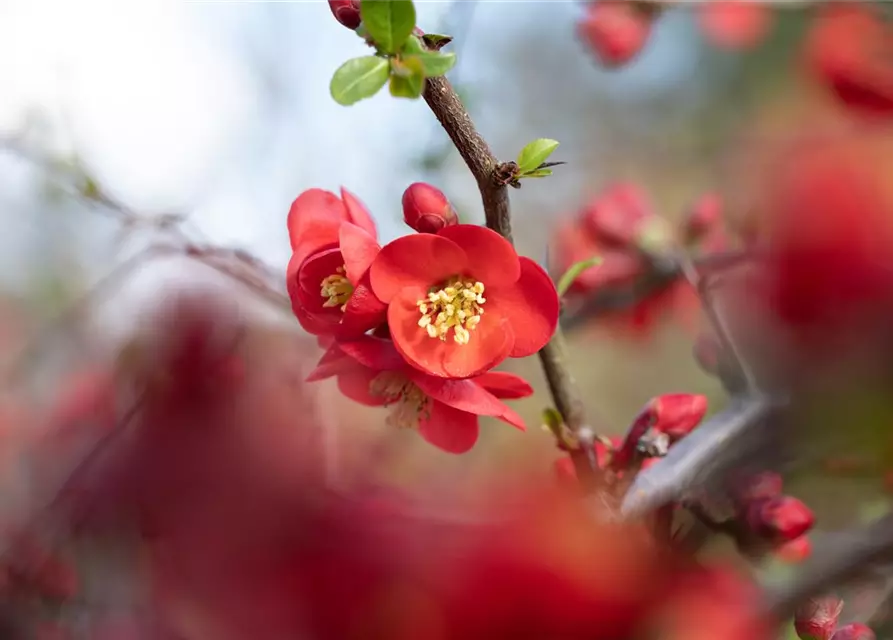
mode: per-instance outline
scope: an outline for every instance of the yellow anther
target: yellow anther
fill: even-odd
[[[321,281],[321,285],[320,296],[327,299],[322,306],[326,307],[339,307],[344,311],[348,301],[353,293],[354,288],[345,275],[345,266],[337,268],[335,274],[328,276]]]
[[[386,422],[389,426],[404,429],[417,429],[421,420],[428,418],[430,414],[430,399],[425,393],[403,375],[392,372],[384,372],[375,377],[370,384],[369,390],[371,394],[385,399],[385,406],[390,409]]]
[[[460,345],[468,344],[471,332],[479,323],[484,310],[481,305],[487,301],[482,295],[485,289],[484,284],[454,277],[448,281],[443,288],[429,291],[426,298],[417,302],[421,317],[418,322],[419,327],[423,328],[430,337],[445,341],[451,330],[454,342]]]

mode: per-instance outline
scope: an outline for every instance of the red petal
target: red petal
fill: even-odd
[[[458,410],[477,415],[494,416],[501,416],[508,408],[492,394],[487,391],[475,382],[467,379],[457,380],[438,378],[419,372],[411,372],[409,377],[424,393],[436,401],[441,402]]]
[[[346,274],[351,283],[356,285],[369,268],[371,264],[380,251],[380,247],[373,236],[360,227],[349,222],[342,222],[339,233],[339,242],[346,269]]]
[[[651,400],[649,404],[654,428],[665,433],[675,440],[684,437],[700,423],[706,413],[708,404],[707,397],[699,394],[676,393],[661,395]]]
[[[444,451],[457,454],[466,452],[472,448],[478,439],[479,429],[478,419],[475,415],[458,410],[438,402],[431,402],[431,415],[420,422],[420,433],[425,440]]]
[[[377,238],[377,230],[374,221],[370,215],[366,206],[353,194],[342,187],[341,192],[344,207],[347,215],[346,219],[350,222],[360,227],[374,238]]]
[[[287,286],[292,305],[292,309],[302,328],[309,333],[316,335],[331,333],[334,329],[332,320],[328,317],[320,317],[307,311],[305,304],[307,295],[299,285],[298,278],[298,268],[297,255],[293,255],[287,269]]]
[[[344,266],[344,259],[339,248],[332,248],[321,251],[315,252],[304,261],[298,272],[298,279],[300,287],[306,292],[313,295],[319,302],[319,309],[323,309],[322,305],[325,301],[321,294],[321,285],[323,280],[328,277],[337,274],[337,269]]]
[[[391,341],[370,336],[364,336],[359,339],[340,343],[341,350],[364,367],[372,369],[378,372],[399,370],[405,368],[406,364]]]
[[[511,373],[505,372],[490,371],[474,378],[475,382],[498,398],[503,399],[515,399],[524,398],[532,395],[533,390],[530,384],[521,377]]]
[[[355,368],[357,364],[350,356],[345,355],[339,348],[331,358],[327,359],[329,352],[326,352],[310,373],[305,379],[306,382],[316,382],[327,379]]]
[[[294,200],[288,213],[287,224],[292,250],[305,238],[305,228],[311,220],[320,218],[340,222],[345,217],[345,206],[335,194],[325,190],[314,188],[303,192]]]
[[[560,305],[556,289],[547,273],[538,265],[528,258],[521,258],[521,276],[515,285],[485,292],[486,301],[484,318],[493,313],[508,319],[515,339],[510,357],[524,357],[536,353],[549,341],[557,328]]]
[[[522,417],[512,409],[506,406],[504,412],[496,418],[522,431],[526,431],[526,426]]]
[[[388,306],[383,303],[372,293],[367,272],[361,279],[347,303],[338,328],[338,337],[343,338],[351,338],[359,336],[385,323]]]
[[[466,253],[451,240],[432,234],[418,234],[401,237],[384,246],[370,268],[371,286],[379,299],[388,304],[404,287],[421,287],[426,289],[464,271],[467,265]]]
[[[383,406],[386,402],[386,398],[371,394],[369,390],[372,382],[379,372],[369,369],[358,364],[354,363],[353,370],[338,375],[338,388],[344,395],[354,401],[367,406]]]
[[[470,343],[463,345],[456,344],[450,335],[445,341],[432,338],[417,324],[420,317],[417,301],[425,297],[425,290],[421,288],[405,289],[391,301],[388,311],[388,321],[394,345],[410,365],[431,375],[447,378],[465,378],[478,375],[494,367],[508,357],[514,341],[510,326],[498,312],[487,309],[480,322],[471,333]],[[433,235],[421,234],[415,237],[438,237]]]
[[[295,254],[299,260],[303,260],[314,253],[326,249],[338,246],[341,220],[318,218],[307,221],[303,228],[301,234],[293,248]]]
[[[467,224],[459,224],[441,229],[437,235],[451,240],[464,250],[468,258],[468,275],[481,282],[487,287],[496,287],[508,285],[515,282],[520,277],[521,269],[516,251],[510,242],[497,233],[485,227]]]
[[[700,22],[706,36],[717,46],[733,49],[745,48],[755,46],[768,33],[772,17],[771,8],[760,3],[722,0],[712,0],[700,7]]]

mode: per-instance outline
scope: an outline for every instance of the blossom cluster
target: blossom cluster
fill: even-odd
[[[288,228],[293,254],[286,273],[293,312],[304,329],[317,337],[325,352],[309,379],[337,378],[339,389],[348,397],[364,405],[389,407],[389,423],[398,428],[416,429],[429,442],[446,451],[460,453],[471,449],[478,437],[478,416],[492,416],[524,430],[522,418],[502,401],[531,395],[531,385],[514,374],[492,370],[508,358],[532,356],[548,342],[558,325],[559,301],[555,286],[545,270],[529,258],[519,256],[509,241],[485,227],[460,223],[446,196],[431,185],[417,182],[406,189],[403,199],[404,221],[417,232],[380,246],[374,221],[364,205],[344,188],[339,195],[319,189],[306,190],[294,201],[288,215]]]
[[[694,203],[677,229],[657,213],[644,190],[636,184],[621,182],[610,185],[584,205],[577,215],[557,228],[552,243],[551,259],[554,270],[564,272],[575,264],[598,258],[597,262],[580,273],[567,291],[570,312],[576,300],[592,300],[599,297],[605,302],[602,315],[619,321],[620,327],[631,330],[637,335],[647,335],[669,311],[687,327],[693,327],[699,305],[697,296],[679,269],[678,259],[680,255],[700,256],[722,252],[729,246],[730,241],[722,223],[722,202],[715,194],[706,194]],[[632,301],[624,296],[631,291],[645,292]]]
[[[805,66],[816,80],[835,94],[841,103],[857,112],[889,117],[893,111],[893,29],[877,6],[861,0],[850,2],[817,2],[817,15],[810,27],[804,49]],[[618,0],[593,0],[587,4],[585,14],[578,24],[578,36],[604,65],[615,67],[628,63],[641,52],[649,40],[655,23],[660,14],[678,4],[673,0],[662,2],[645,2]],[[771,32],[775,8],[769,3],[720,0],[699,3],[695,9],[702,32],[713,45],[734,50],[754,47],[764,41]]]

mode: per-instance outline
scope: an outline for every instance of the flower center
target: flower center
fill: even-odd
[[[346,305],[354,290],[353,286],[345,275],[345,267],[341,266],[336,269],[336,273],[325,278],[321,282],[321,289],[320,293],[321,297],[326,298],[323,307],[333,307],[340,306],[341,311],[345,311]]]
[[[430,412],[430,401],[428,396],[414,384],[401,374],[392,372],[384,372],[375,377],[370,384],[370,394],[386,399],[385,406],[391,408],[386,422],[389,426],[404,429],[414,429],[418,428],[420,420],[428,417]]]
[[[430,289],[427,298],[417,302],[421,316],[417,324],[425,330],[430,337],[444,341],[452,328],[454,342],[460,345],[468,344],[471,332],[478,325],[485,310],[481,307],[486,301],[482,294],[485,288],[483,283],[454,277],[441,289]]]

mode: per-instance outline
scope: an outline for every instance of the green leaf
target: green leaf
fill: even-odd
[[[393,54],[398,52],[412,33],[416,19],[416,13],[412,0],[361,0],[361,18],[363,24],[379,49],[385,53]]]
[[[412,56],[420,61],[426,77],[434,77],[441,76],[448,72],[456,63],[456,54],[451,52],[445,54],[434,52],[425,52]]]
[[[389,90],[392,96],[397,97],[413,99],[417,99],[422,95],[424,83],[424,76],[414,76],[404,77],[393,75],[390,78]]]
[[[348,106],[376,94],[388,81],[389,67],[387,60],[376,56],[367,56],[349,60],[336,70],[330,84],[330,92],[334,100],[341,105]]]
[[[406,40],[400,52],[406,55],[413,55],[427,52],[427,50],[421,39],[414,35],[410,35]]]
[[[551,169],[538,169],[519,175],[518,178],[541,178],[551,176],[553,173]]]
[[[543,138],[535,140],[525,146],[521,151],[516,161],[519,167],[519,173],[528,173],[534,171],[552,154],[559,144],[557,141]]]
[[[563,296],[568,290],[577,278],[585,271],[590,268],[600,265],[604,260],[599,256],[594,256],[586,260],[580,261],[570,266],[564,274],[560,278],[556,287],[559,296]]]
[[[413,57],[404,60],[396,59],[391,60],[390,92],[392,96],[413,99],[420,98],[424,89],[425,74],[421,62]]]
[[[452,36],[440,34],[424,34],[422,37],[423,43],[430,49],[439,50],[454,40]]]

